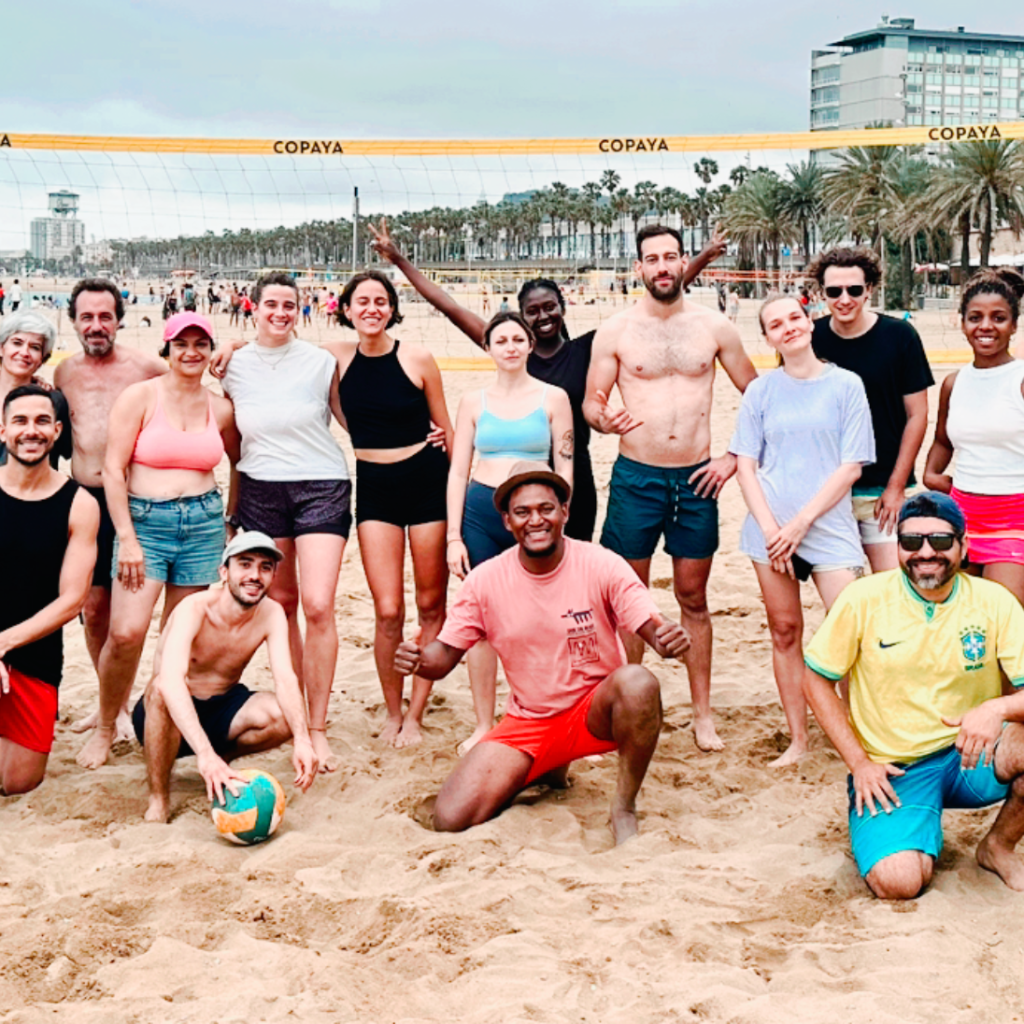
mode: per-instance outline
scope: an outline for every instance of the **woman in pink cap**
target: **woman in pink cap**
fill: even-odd
[[[235,463],[240,449],[231,401],[204,388],[202,379],[214,349],[213,330],[208,320],[195,312],[181,312],[166,320],[162,356],[169,360],[169,374],[126,387],[112,407],[103,477],[104,489],[116,535],[111,571],[116,580],[112,590],[110,631],[98,663],[101,692],[121,693],[122,706],[128,699],[155,605],[162,591],[166,588],[161,628],[172,610],[183,598],[216,582],[225,542],[224,507],[213,473],[226,454]]]

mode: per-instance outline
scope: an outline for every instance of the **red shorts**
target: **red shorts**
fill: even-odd
[[[498,742],[524,752],[534,759],[526,780],[527,785],[539,777],[578,758],[609,752],[618,749],[614,740],[600,740],[587,729],[586,720],[596,691],[596,687],[570,709],[554,716],[540,719],[527,719],[507,715],[481,741]]]
[[[58,705],[58,689],[53,686],[23,674],[16,669],[8,667],[10,678],[10,690],[7,694],[0,693],[0,737],[35,752],[49,754],[52,748]]]

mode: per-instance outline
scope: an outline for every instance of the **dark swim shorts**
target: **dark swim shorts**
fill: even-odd
[[[241,708],[253,695],[253,691],[241,683],[236,683],[224,693],[207,699],[192,698],[200,722],[217,754],[223,756],[232,748],[232,741],[228,738],[232,722]],[[134,729],[140,745],[144,745],[145,719],[146,715],[144,697],[135,706],[132,715]],[[183,737],[176,758],[191,756],[195,753]]]

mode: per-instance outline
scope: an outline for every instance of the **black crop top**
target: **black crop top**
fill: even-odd
[[[374,357],[364,355],[358,348],[339,384],[339,397],[354,449],[394,449],[413,445],[425,441],[431,426],[429,408],[424,391],[413,384],[402,368],[398,358],[399,341],[395,340],[391,353]]]

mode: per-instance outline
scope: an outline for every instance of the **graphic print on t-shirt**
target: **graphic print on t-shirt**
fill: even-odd
[[[584,664],[598,661],[600,657],[597,636],[592,608],[576,612],[571,609],[561,616],[567,623],[567,639],[572,667],[576,667]]]

